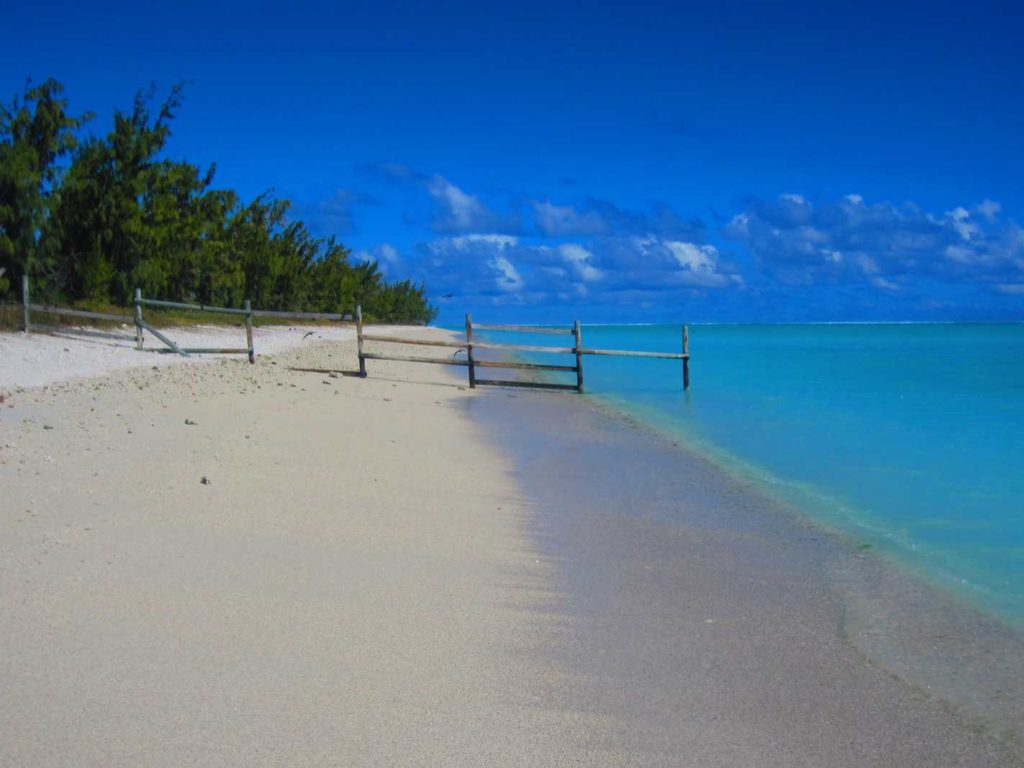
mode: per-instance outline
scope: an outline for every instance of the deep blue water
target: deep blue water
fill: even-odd
[[[690,330],[692,388],[683,395],[680,362],[584,357],[587,391],[659,429],[676,435],[726,468],[795,505],[801,513],[895,558],[931,581],[1018,625],[1024,625],[1024,325],[946,325],[691,326]],[[680,351],[680,326],[584,326],[584,347]],[[571,342],[571,337],[515,335],[515,342],[549,344]],[[512,334],[489,334],[494,341],[513,341]]]

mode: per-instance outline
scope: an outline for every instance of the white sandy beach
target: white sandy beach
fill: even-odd
[[[500,457],[485,449],[457,401],[467,395],[437,370],[402,369],[401,378],[429,379],[442,385],[390,382],[388,365],[376,364],[372,380],[290,372],[285,364],[354,368],[354,344],[309,344],[250,367],[238,359],[129,370],[41,389],[12,393],[10,351],[43,342],[36,360],[48,360],[56,340],[4,337],[1,353],[7,395],[0,424],[0,547],[0,764],[13,766],[350,765],[552,765],[566,745],[601,724],[545,707],[544,687],[560,685],[556,670],[540,668],[532,650],[558,627],[545,613],[547,564],[536,555],[520,528],[526,511]]]
[[[651,475],[641,496],[620,487],[595,453],[589,483],[610,502],[582,502],[564,475],[586,448],[613,438],[623,446],[609,461],[625,473],[683,477],[689,489],[705,482],[706,469],[650,446],[642,434],[604,426],[583,408],[569,409],[575,430],[552,416],[573,400],[530,401],[500,390],[467,390],[460,376],[440,367],[371,361],[369,378],[290,370],[295,367],[351,371],[357,366],[353,339],[317,340],[323,329],[271,329],[257,337],[257,365],[240,357],[194,360],[105,348],[60,337],[0,334],[0,765],[23,766],[556,766],[1002,766],[1022,764],[1013,746],[872,665],[837,636],[833,602],[790,572],[789,531],[763,536],[680,521],[663,525],[617,512],[622,506],[675,505],[685,494]],[[524,439],[540,447],[521,454],[551,490],[542,509],[524,494],[515,457],[494,447]],[[508,403],[511,418],[485,436],[481,412]],[[729,514],[739,492],[707,496],[711,515]],[[515,403],[541,415],[552,434],[533,428]]]

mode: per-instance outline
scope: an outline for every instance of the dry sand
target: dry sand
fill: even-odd
[[[469,396],[440,369],[403,365],[400,378],[441,382],[432,386],[389,381],[390,365],[375,363],[371,380],[287,371],[286,364],[352,368],[353,344],[318,343],[249,366],[238,359],[136,370],[7,395],[0,423],[0,766],[362,765],[552,765],[587,760],[584,736],[608,727],[598,718],[553,709],[545,693],[569,683],[535,651],[559,632],[546,577],[550,565],[536,555],[523,528],[528,512],[499,455],[485,448],[459,401]]]
[[[127,368],[171,365],[227,357],[217,355],[186,358],[173,354],[157,353],[165,346],[145,333],[147,354],[140,354],[134,347],[134,329],[124,326],[109,330],[69,327],[66,331],[49,334],[0,333],[0,388],[37,387],[78,378],[85,378]],[[254,328],[254,345],[257,355],[273,354],[304,345],[309,339],[343,341],[355,339],[351,326],[285,326],[273,325]],[[165,333],[179,345],[189,347],[237,348],[245,346],[245,331],[242,327],[194,326],[185,328],[165,329]],[[396,332],[397,327],[374,328],[374,332]]]

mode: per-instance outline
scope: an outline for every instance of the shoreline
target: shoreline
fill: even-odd
[[[779,610],[795,612],[795,623],[820,622],[819,637],[790,638],[799,644],[832,645],[831,652],[847,666],[848,686],[858,674],[872,677],[894,699],[938,718],[951,717],[951,725],[1009,750],[996,764],[1024,764],[1024,674],[1018,661],[1024,649],[1021,633],[877,556],[856,551],[853,543],[727,472],[680,441],[600,401],[565,405],[558,395],[530,394],[519,396],[532,402],[520,410],[500,400],[469,403],[517,457],[517,478],[548,512],[537,539],[557,560],[574,564],[577,584],[568,594],[585,594],[617,549],[623,550],[620,569],[636,569],[636,562],[661,549],[664,555],[647,569],[674,574],[683,583],[694,574],[676,562],[688,556],[694,537],[711,536],[729,561],[732,548],[753,556],[762,572],[736,560],[730,563],[751,585],[760,579],[777,587],[782,594],[801,582],[806,593]],[[631,611],[623,595],[583,598],[581,612],[595,616]],[[666,583],[643,594],[649,608],[660,616],[670,616],[679,606]],[[541,442],[535,437],[516,437],[521,432],[543,434],[559,457],[557,472],[547,471],[536,458]],[[604,640],[606,646],[587,655],[602,659],[630,633],[621,627]],[[588,531],[586,538],[599,556],[578,544],[583,531],[603,522],[614,532],[599,538]],[[932,765],[978,765],[966,754],[954,758],[926,755]],[[857,690],[864,711],[890,706],[866,689]],[[664,675],[678,680],[687,673],[668,663],[674,652],[662,647]],[[655,636],[674,628],[685,638],[685,628],[677,621],[658,620],[650,630]],[[655,503],[643,506],[633,481],[608,479],[640,474],[642,489]],[[705,594],[727,604],[738,596],[707,586]],[[830,765],[863,764],[842,755],[831,754]],[[671,473],[682,472],[694,485],[684,489]],[[645,543],[630,550],[625,541],[641,537]],[[944,748],[955,757],[958,746],[954,737]],[[806,602],[816,606],[810,618],[800,606]],[[949,734],[939,730],[930,735],[940,742]],[[653,527],[660,532],[656,539],[645,538]],[[779,552],[798,563],[794,571]],[[678,539],[675,552],[664,541]],[[773,627],[776,616],[760,620]],[[598,642],[577,637],[577,643]],[[597,487],[580,491],[587,482]],[[903,712],[890,713],[898,721]]]
[[[873,542],[864,542],[863,538],[871,537],[871,528],[858,516],[859,511],[849,502],[829,496],[818,488],[813,488],[776,476],[768,469],[741,458],[695,433],[680,422],[674,423],[673,428],[658,426],[655,422],[661,414],[656,408],[609,395],[593,394],[594,400],[611,413],[619,415],[639,429],[648,431],[669,443],[685,445],[685,450],[712,464],[740,485],[755,485],[760,492],[781,506],[789,509],[794,516],[851,547],[871,549],[862,553],[881,558],[907,578],[917,581],[962,605],[963,609],[976,613],[1017,633],[1024,633],[1024,618],[996,607],[1001,602],[980,585],[960,580],[946,571],[931,567],[926,558],[914,559],[912,551],[892,545],[885,536],[876,535]],[[826,514],[814,511],[822,508],[830,509]]]
[[[1019,741],[944,704],[933,692],[906,684],[858,651],[838,631],[849,617],[835,585],[868,583],[836,568],[833,541],[701,458],[591,401],[519,390],[468,390],[460,377],[426,366],[375,362],[368,379],[288,373],[288,362],[351,370],[353,343],[321,342],[244,365],[237,360],[129,371],[21,393],[1,428],[0,475],[27,512],[5,517],[0,634],[8,656],[0,671],[7,696],[0,756],[23,765],[232,763],[266,759],[404,765],[445,764],[993,766],[1024,765]],[[887,637],[893,624],[860,626],[861,643]],[[61,446],[70,437],[79,456]]]

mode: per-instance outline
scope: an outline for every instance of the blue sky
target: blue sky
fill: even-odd
[[[303,3],[56,4],[41,2],[5,9],[0,50],[0,92],[5,99],[22,89],[26,77],[64,81],[74,108],[98,113],[91,130],[106,131],[113,108],[126,108],[139,87],[190,81],[168,154],[218,166],[217,182],[250,197],[271,188],[320,234],[336,234],[361,258],[376,258],[389,275],[424,280],[445,322],[472,310],[479,319],[622,321],[751,321],[925,319],[1024,319],[1024,11],[1016,4],[814,3]]]

